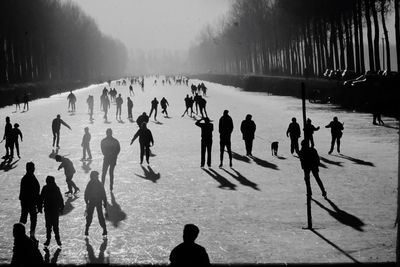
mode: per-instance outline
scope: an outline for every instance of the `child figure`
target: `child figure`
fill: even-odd
[[[82,160],[86,160],[86,151],[88,155],[88,160],[91,160],[92,158],[91,152],[90,149],[90,144],[91,134],[89,132],[89,128],[87,127],[84,128],[85,133],[83,137],[81,146],[83,147],[83,155]]]

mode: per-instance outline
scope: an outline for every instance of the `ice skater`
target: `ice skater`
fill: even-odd
[[[333,153],[335,142],[336,140],[337,146],[337,152],[340,153],[340,140],[343,134],[344,124],[344,123],[339,122],[337,117],[335,116],[331,122],[327,125],[326,124],[325,128],[331,128],[331,147],[328,153],[329,154]]]
[[[88,109],[88,111],[90,116],[90,120],[93,120],[93,115],[94,101],[94,97],[91,95],[89,95],[87,99]]]
[[[169,105],[169,104],[165,97],[163,97],[160,102],[161,107],[162,109],[161,113],[164,114],[165,114],[165,115],[168,119],[168,115],[167,108]]]
[[[90,147],[91,134],[89,133],[89,129],[90,128],[86,127],[84,129],[84,136],[83,136],[81,145],[83,149],[83,155],[81,160],[83,161],[86,160],[86,152],[88,155],[88,160],[91,160],[92,158]]]
[[[143,158],[145,154],[146,156],[146,161],[148,165],[149,163],[150,151],[150,147],[154,145],[154,141],[152,133],[147,127],[147,126],[146,122],[143,122],[140,129],[137,131],[131,141],[130,145],[132,145],[135,140],[139,137],[140,151],[140,164],[143,164]]]
[[[26,235],[25,230],[25,226],[21,223],[17,223],[13,225],[13,236],[14,238],[13,253],[10,266],[42,266],[44,262],[41,254],[38,248],[37,240],[33,240]]]
[[[298,140],[301,136],[301,132],[299,124],[296,121],[296,117],[295,119],[293,116],[292,121],[289,125],[286,133],[287,137],[290,137],[291,143],[290,150],[292,155],[295,151],[298,156],[299,154],[299,147]]]
[[[42,189],[40,196],[40,201],[39,210],[41,211],[44,206],[45,221],[46,231],[46,240],[44,243],[45,247],[49,246],[51,238],[51,232],[54,232],[56,242],[58,246],[62,245],[59,232],[59,216],[63,213],[64,205],[64,201],[61,193],[59,188],[55,182],[55,178],[52,176],[47,176],[46,181],[46,185]]]
[[[18,158],[22,158],[20,156],[19,143],[19,139],[20,137],[22,143],[23,139],[23,136],[21,131],[19,128],[19,124],[15,122],[14,127],[12,130],[12,137],[11,154],[11,159],[13,156],[13,151],[14,145],[16,150]]]
[[[104,115],[103,117],[106,122],[108,121],[108,110],[110,107],[110,101],[107,95],[104,95],[103,100],[103,107]]]
[[[67,195],[77,194],[80,190],[72,180],[74,175],[76,171],[71,160],[65,157],[59,156],[61,155],[56,155],[55,158],[56,161],[61,163],[58,168],[58,170],[62,169],[63,167],[66,180],[68,191],[64,194]],[[71,190],[74,189],[74,192]]]
[[[112,136],[112,130],[113,129],[109,128],[106,130],[106,138],[104,138],[101,142],[101,150],[104,157],[103,160],[102,172],[101,181],[104,187],[107,170],[109,169],[110,183],[110,188],[111,192],[113,190],[114,178],[114,171],[117,161],[118,154],[120,153],[120,145],[119,141]]]
[[[153,111],[155,112],[154,115],[154,120],[157,121],[156,117],[157,115],[158,103],[159,103],[157,99],[156,100],[156,96],[151,102],[151,109],[149,115],[150,118],[151,116]]]
[[[84,195],[84,199],[86,204],[86,212],[85,210],[86,217],[86,221],[85,234],[86,238],[89,234],[89,228],[92,222],[93,217],[94,209],[96,209],[100,226],[102,227],[103,231],[102,235],[105,236],[107,235],[107,230],[102,208],[102,203],[107,215],[107,202],[106,193],[104,188],[104,184],[98,180],[99,174],[97,171],[92,171],[90,174],[90,180],[87,185],[85,191]]]
[[[29,109],[29,97],[28,93],[25,93],[24,96],[23,100],[24,100],[23,112],[24,111],[28,111]]]
[[[116,103],[116,117],[117,121],[119,116],[119,120],[121,120],[121,112],[122,108],[123,100],[121,96],[121,94],[119,94],[119,96],[115,99]]]
[[[143,112],[136,120],[136,122],[139,128],[140,128],[143,122],[144,122],[148,123],[149,121],[149,116],[145,113],[147,112]]]
[[[15,108],[15,111],[17,111],[17,109],[20,110],[20,100],[18,96],[19,95],[16,95],[14,101],[16,110]]]
[[[60,129],[62,124],[70,130],[72,130],[70,126],[62,120],[60,115],[58,114],[56,118],[53,120],[52,124],[53,142],[53,148],[56,144],[56,148],[61,148],[59,147],[60,135]]]
[[[2,142],[5,141],[6,156],[3,156],[3,159],[8,159],[9,157],[13,157],[13,130],[12,125],[10,122],[10,118],[7,116],[5,120],[6,122],[4,133],[3,137]]]
[[[189,108],[191,108],[191,112],[190,117],[192,117],[193,111],[193,101],[192,97],[189,97],[188,93],[184,100],[185,102],[185,106],[186,108],[184,112],[181,117],[184,117],[185,114],[189,114]]]
[[[312,123],[311,119],[308,118],[306,122],[306,124],[304,130],[304,140],[309,141],[311,145],[311,147],[314,147],[314,141],[313,136],[314,132],[319,130],[320,129],[319,125],[318,127],[315,127]]]
[[[253,156],[252,153],[253,141],[255,136],[256,126],[256,125],[252,119],[252,115],[248,114],[247,113],[245,120],[242,121],[240,129],[242,134],[243,139],[245,143],[246,153],[247,156]]]
[[[206,107],[207,101],[201,96],[200,95],[198,101],[200,112],[202,117],[208,117],[207,110],[206,112]]]
[[[131,97],[127,97],[127,105],[128,115],[128,119],[132,120],[133,118],[132,111],[133,107],[133,103],[131,99],[129,98]]]
[[[67,97],[68,103],[68,111],[69,111],[71,107],[71,111],[74,112],[76,107],[75,105],[76,101],[76,97],[71,90],[70,93]]]
[[[207,163],[208,167],[211,167],[211,160],[212,140],[212,133],[214,128],[208,117],[207,117],[196,121],[195,125],[201,128],[201,168],[203,168],[205,163],[205,155],[207,151]],[[203,121],[203,123],[200,122]]]
[[[223,115],[220,119],[219,122],[220,144],[220,163],[219,167],[221,168],[223,165],[223,157],[226,146],[229,157],[229,166],[232,167],[232,161],[231,140],[231,135],[234,127],[232,118],[229,116],[229,112],[228,110],[224,110]]]

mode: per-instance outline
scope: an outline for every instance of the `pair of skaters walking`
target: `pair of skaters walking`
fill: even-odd
[[[29,109],[29,97],[28,93],[25,93],[23,97],[24,106],[23,107],[23,112],[28,111]],[[16,109],[20,110],[21,109],[20,104],[20,99],[18,95],[16,95],[14,99],[15,108],[15,112],[18,110]]]
[[[19,128],[19,124],[17,123],[14,124],[13,128],[9,117],[6,117],[6,124],[5,126],[3,138],[1,142],[5,141],[6,156],[1,157],[6,160],[10,160],[14,158],[14,147],[15,147],[17,154],[18,158],[22,158],[20,157],[19,142],[19,137],[23,142],[23,136],[21,131]]]
[[[158,101],[156,97],[151,101],[151,108],[149,114],[149,116],[150,118],[154,110],[154,120],[157,121],[157,114],[158,106],[159,102],[162,109],[161,113],[165,115],[165,117],[168,117],[167,106],[168,108],[169,104],[165,97],[162,98],[160,102]]]
[[[185,110],[181,117],[182,117],[186,114],[188,114],[189,116],[189,110],[190,108],[190,117],[193,117],[194,110],[193,109],[193,105],[195,104],[196,111],[196,115],[199,115],[199,111],[202,118],[203,117],[208,117],[207,111],[206,108],[207,101],[200,95],[196,93],[194,97],[187,95],[184,100],[186,109]]]

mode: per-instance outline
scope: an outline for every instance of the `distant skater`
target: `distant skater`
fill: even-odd
[[[159,103],[157,99],[156,100],[156,96],[151,102],[151,109],[149,115],[150,118],[151,116],[153,111],[155,112],[154,115],[154,120],[157,121],[156,117],[157,115],[158,103]]]
[[[171,264],[169,266],[211,266],[210,263],[209,257],[207,253],[205,248],[195,243],[195,241],[199,233],[199,229],[196,225],[192,224],[186,224],[183,231],[183,242],[177,246],[171,251],[169,259]]]
[[[6,120],[6,124],[5,126],[4,133],[2,141],[6,140],[5,141],[6,156],[3,156],[3,159],[7,159],[10,157],[12,157],[13,151],[13,130],[12,125],[10,122],[10,118],[7,116],[5,120]]]
[[[55,182],[55,178],[52,176],[47,176],[46,181],[46,185],[42,189],[40,196],[40,211],[44,207],[45,220],[46,232],[46,240],[44,243],[45,247],[49,246],[51,238],[51,232],[54,232],[56,242],[58,246],[62,245],[59,232],[59,217],[62,213],[64,208],[64,201],[61,193],[59,188]]]
[[[94,101],[94,97],[91,95],[89,95],[87,99],[88,109],[88,111],[90,116],[90,120],[93,120],[93,115]]]
[[[247,156],[253,156],[252,153],[253,141],[255,136],[256,126],[256,125],[252,119],[252,115],[248,114],[245,119],[245,120],[242,121],[240,129],[242,134],[243,139],[245,143],[246,153]]]
[[[52,124],[53,142],[53,147],[56,145],[57,148],[59,148],[60,135],[60,131],[61,125],[63,125],[69,129],[72,130],[70,126],[62,120],[60,115],[58,114],[56,118],[53,120]]]
[[[132,94],[134,97],[134,93],[132,85],[130,85],[129,88],[129,93],[130,97]]]
[[[114,178],[114,171],[117,161],[118,154],[120,153],[120,145],[119,141],[112,136],[112,130],[113,129],[109,128],[106,131],[106,138],[104,138],[101,142],[101,150],[104,157],[103,160],[103,165],[102,170],[101,181],[104,187],[107,170],[109,169],[110,183],[110,188],[111,192],[113,190]]]
[[[310,182],[310,172],[312,173],[316,181],[320,188],[323,197],[325,198],[327,197],[327,193],[321,180],[319,176],[319,167],[320,159],[318,154],[315,148],[309,146],[308,140],[303,140],[301,143],[301,148],[299,156],[301,162],[301,166],[304,172],[304,177],[306,185],[306,191],[308,196],[311,197],[312,193]]]
[[[64,195],[77,194],[80,190],[72,180],[74,175],[76,171],[71,160],[65,157],[59,156],[61,155],[56,155],[55,158],[56,161],[61,163],[58,168],[58,170],[62,169],[63,167],[66,180],[68,191],[64,193],[66,194]],[[71,190],[74,189],[74,192]]]
[[[90,147],[91,134],[89,133],[89,129],[90,128],[86,127],[84,129],[84,136],[83,136],[81,145],[83,149],[83,153],[82,160],[86,160],[86,152],[88,155],[88,160],[91,160],[92,158]]]
[[[298,140],[301,136],[301,132],[300,127],[296,120],[293,116],[292,121],[289,125],[286,133],[287,137],[290,137],[291,143],[290,150],[292,155],[295,151],[298,156],[299,154],[299,147]]]
[[[15,107],[16,108],[15,111],[17,111],[17,109],[20,110],[20,100],[17,94],[14,99]]]
[[[320,129],[319,125],[318,127],[315,127],[312,123],[311,119],[308,118],[306,122],[306,124],[304,130],[304,140],[309,141],[311,145],[311,147],[314,147],[314,141],[313,136],[314,132],[319,130]]]
[[[169,104],[165,97],[163,97],[160,102],[161,107],[162,109],[161,113],[162,113],[167,117],[168,117],[167,106],[168,108]]]
[[[340,140],[343,134],[343,132],[342,132],[344,129],[343,123],[339,122],[337,117],[335,116],[331,122],[327,125],[326,124],[325,128],[331,128],[331,138],[332,136],[331,143],[331,147],[328,153],[329,154],[333,153],[335,142],[336,140],[337,146],[337,152],[340,153]]]
[[[200,100],[198,100],[202,97],[197,93],[196,92],[193,98],[195,106],[196,111],[196,115],[200,114],[199,113],[199,106]],[[196,87],[195,91],[196,89],[197,91],[197,87],[193,85],[194,87],[195,89]]]
[[[13,253],[10,266],[42,266],[44,262],[41,254],[38,248],[37,240],[33,240],[27,236],[26,236],[24,224],[20,223],[13,224],[13,234],[14,240],[13,249]]]
[[[132,111],[133,107],[133,103],[131,99],[129,98],[131,97],[127,97],[127,105],[128,115],[128,119],[132,120],[133,118]]]
[[[185,102],[185,106],[186,108],[184,112],[181,117],[184,117],[185,114],[189,114],[189,109],[190,107],[191,111],[190,117],[192,117],[193,111],[193,101],[192,97],[189,97],[188,93],[184,100]]]
[[[28,93],[25,93],[23,98],[24,102],[23,111],[28,111],[29,109],[29,97]]]
[[[207,117],[196,121],[195,125],[201,128],[201,168],[203,168],[205,163],[205,155],[207,151],[207,163],[208,167],[211,167],[211,160],[212,140],[213,125],[210,121],[208,117]],[[203,121],[203,123],[200,122]]]
[[[139,137],[140,151],[140,164],[143,164],[143,158],[145,154],[146,156],[146,161],[148,165],[149,163],[150,151],[150,147],[154,145],[154,141],[152,133],[147,127],[147,126],[146,122],[143,122],[141,127],[135,134],[131,141],[130,145],[132,145],[135,140]]]
[[[106,122],[108,119],[108,110],[110,107],[110,101],[107,95],[106,94],[103,98],[103,108],[104,114],[103,118],[105,119]]]
[[[143,122],[148,123],[149,121],[149,116],[145,113],[147,112],[143,112],[136,120],[136,122],[139,128],[140,128]]]
[[[68,111],[69,111],[71,107],[71,111],[75,111],[76,107],[75,105],[76,101],[76,97],[71,90],[70,93],[67,97],[68,101]]]
[[[86,212],[85,210],[86,217],[86,221],[85,234],[86,238],[89,234],[89,229],[92,222],[93,217],[94,209],[96,209],[100,226],[102,227],[103,231],[102,235],[105,236],[107,235],[107,230],[102,208],[102,203],[106,212],[107,208],[107,201],[106,194],[103,183],[98,180],[99,174],[97,171],[92,171],[90,174],[90,180],[87,185],[85,191],[84,195],[84,199],[86,204]]]
[[[231,141],[231,136],[233,129],[234,128],[232,118],[228,115],[229,111],[228,110],[224,110],[223,115],[220,119],[219,122],[220,144],[220,163],[219,167],[223,167],[223,158],[224,152],[226,147],[229,157],[229,166],[232,167],[232,162]]]
[[[198,100],[200,112],[202,117],[208,117],[208,116],[206,109],[206,105],[207,103],[206,99],[200,96],[199,95],[199,99]]]
[[[25,225],[27,222],[28,213],[30,217],[30,235],[31,239],[37,242],[35,235],[35,231],[37,223],[37,216],[40,198],[40,185],[37,179],[34,174],[35,170],[35,166],[33,162],[27,162],[26,165],[26,173],[21,180],[20,185],[20,191],[19,198],[21,206],[21,214],[19,222]]]
[[[12,130],[12,138],[11,153],[11,157],[13,157],[13,151],[14,145],[16,150],[18,158],[22,158],[20,156],[19,143],[19,139],[20,137],[22,143],[23,139],[23,136],[21,131],[19,128],[19,124],[15,122],[14,127]]]
[[[119,116],[119,120],[121,120],[121,112],[122,108],[123,100],[121,96],[121,94],[119,94],[119,95],[116,99],[116,118],[117,120]]]

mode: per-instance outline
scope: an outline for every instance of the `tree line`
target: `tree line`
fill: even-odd
[[[374,71],[385,70],[391,71],[391,54],[388,27],[386,22],[389,12],[395,12],[395,37],[397,66],[400,66],[399,0],[254,0],[250,1],[242,0],[235,0],[227,17],[223,18],[215,27],[208,26],[204,28],[196,45],[191,47],[189,51],[189,56],[193,71],[198,72],[208,71],[239,74],[248,73],[288,75],[304,75],[305,71],[310,75],[322,75],[325,69],[331,69],[352,70],[358,73],[364,73],[368,70]],[[384,42],[385,53],[383,56],[380,39]],[[385,67],[380,63],[385,60]]]
[[[127,59],[127,51],[124,45],[119,41],[106,36],[102,34],[94,20],[86,14],[75,4],[70,1],[46,0],[0,0],[0,83],[13,83],[55,80],[59,81],[63,80],[68,81],[95,79],[112,76],[123,73]]]

